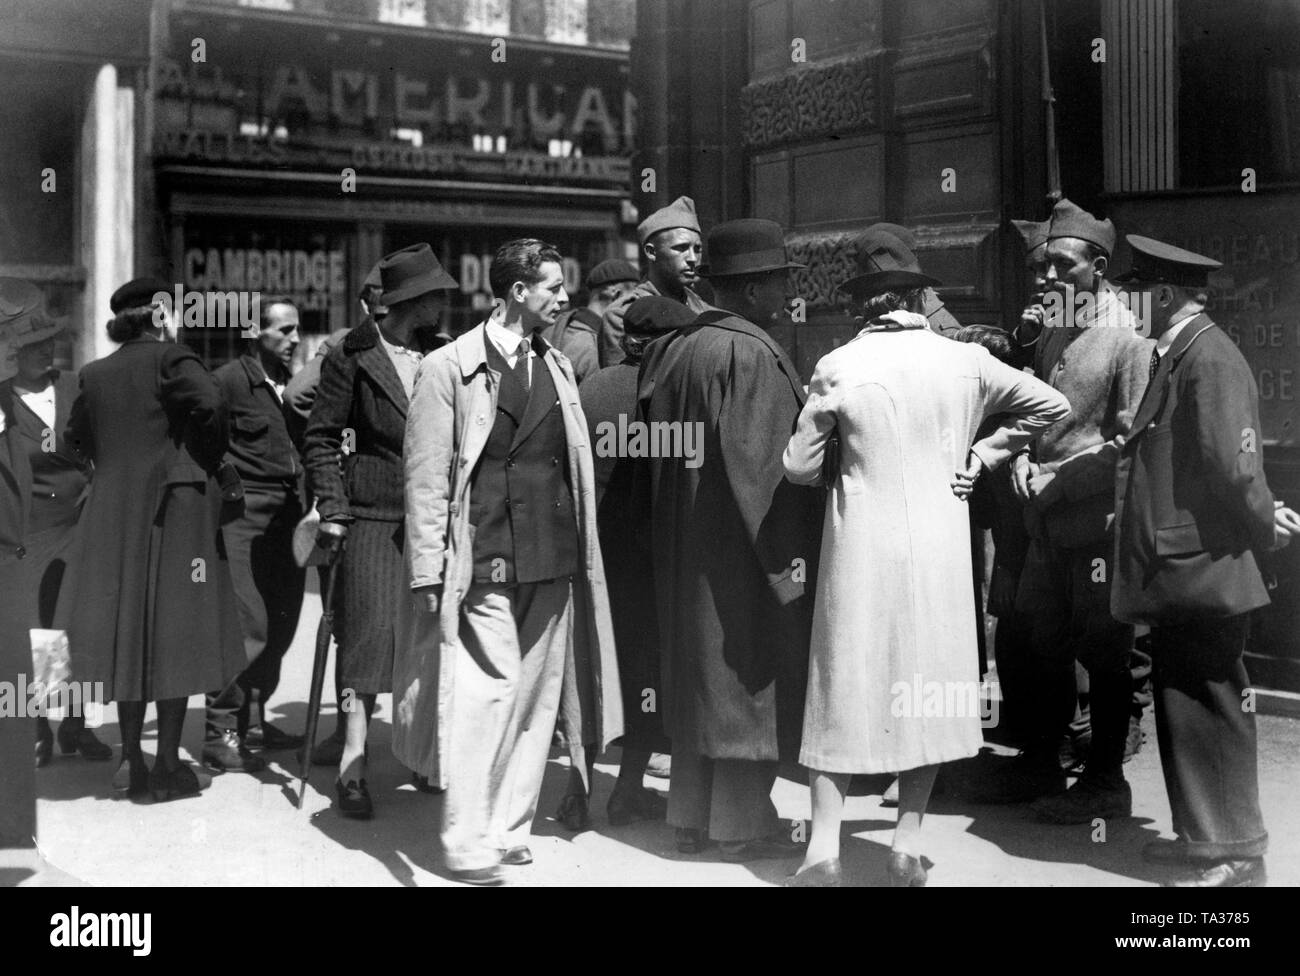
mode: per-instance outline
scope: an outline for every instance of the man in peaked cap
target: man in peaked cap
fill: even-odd
[[[1146,237],[1128,235],[1134,258],[1131,270],[1116,279],[1149,297],[1155,346],[1149,357],[1151,380],[1121,451],[1114,490],[1116,517],[1112,611],[1120,621],[1150,625],[1157,733],[1176,840],[1154,840],[1143,852],[1149,861],[1183,866],[1190,872],[1173,886],[1229,887],[1263,885],[1267,835],[1259,807],[1254,710],[1243,705],[1250,682],[1242,660],[1252,610],[1270,603],[1259,566],[1261,555],[1300,531],[1300,517],[1274,500],[1266,481],[1261,451],[1257,388],[1250,367],[1231,339],[1205,313],[1209,273],[1220,266],[1215,260]]]
[[[907,228],[891,223],[879,222],[866,228],[858,238],[856,244],[856,257],[860,274],[898,269],[916,273],[923,273],[915,255],[916,241],[914,233]],[[952,339],[962,326],[948,310],[933,287],[927,287],[923,292],[922,314],[929,320],[931,330]]]
[[[698,281],[702,250],[701,231],[696,214],[694,200],[682,195],[667,206],[654,212],[639,224],[637,229],[638,241],[648,266],[648,276],[637,287],[609,305],[603,316],[600,347],[601,366],[608,366],[622,361],[622,322],[627,306],[638,298],[654,295],[663,295],[684,304],[698,315],[712,307],[691,288]]]
[[[543,337],[567,356],[573,366],[575,377],[580,384],[600,368],[599,336],[604,313],[613,302],[634,290],[639,281],[639,271],[631,262],[619,259],[608,259],[597,264],[592,268],[586,281],[588,296],[586,306],[567,310],[560,315],[554,324],[543,330]]]
[[[1072,413],[1012,461],[1012,485],[1026,512],[1030,540],[1015,607],[1031,616],[1029,684],[1036,690],[1029,708],[1026,749],[1009,774],[987,783],[978,792],[987,801],[1018,802],[1039,799],[1035,809],[1042,821],[1071,824],[1131,814],[1131,791],[1123,775],[1123,760],[1130,727],[1132,627],[1110,616],[1114,468],[1145,386],[1150,342],[1139,335],[1136,322],[1105,279],[1115,228],[1064,199],[1055,206],[1048,228],[1044,274],[1048,312],[1034,355],[1034,374],[1066,396]],[[1076,659],[1088,671],[1092,734],[1086,770],[1068,792],[1058,761],[1058,744],[1076,712]]]
[[[642,363],[638,395],[642,419],[699,435],[693,457],[652,457],[638,465],[638,481],[649,493],[653,566],[663,669],[660,708],[673,753],[668,819],[677,829],[678,850],[695,853],[709,840],[722,842],[722,858],[734,861],[788,856],[801,851],[780,828],[770,797],[780,759],[796,759],[800,737],[811,624],[811,604],[824,500],[818,491],[787,482],[781,457],[804,400],[804,388],[788,355],[764,330],[777,323],[785,303],[789,269],[781,226],[767,220],[737,220],[714,226],[709,237],[707,274],[720,307],[704,312],[687,328],[651,344]]]

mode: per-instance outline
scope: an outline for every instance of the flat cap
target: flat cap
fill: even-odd
[[[660,231],[677,228],[688,228],[700,234],[700,228],[693,199],[686,196],[680,196],[670,204],[654,212],[638,225],[637,232],[639,244],[644,245],[649,238]]]
[[[1118,283],[1134,282],[1155,283],[1165,283],[1188,288],[1208,287],[1208,277],[1210,273],[1222,267],[1222,263],[1206,256],[1143,236],[1129,234],[1126,239],[1132,249],[1132,268],[1113,279]]]
[[[620,259],[609,259],[596,264],[590,271],[587,278],[587,286],[590,290],[608,284],[627,281],[636,282],[640,280],[640,274],[638,268],[630,262]]]
[[[161,278],[150,276],[136,277],[121,286],[110,296],[110,308],[114,315],[130,308],[147,307],[154,305],[154,296],[161,291],[171,297],[175,286]]]
[[[637,336],[656,335],[676,330],[689,324],[697,317],[695,312],[676,300],[662,296],[647,296],[635,300],[627,307],[624,318],[624,329],[627,334]]]
[[[1081,239],[1099,246],[1109,255],[1113,252],[1117,233],[1110,219],[1100,220],[1067,199],[1063,198],[1054,206],[1049,227],[1048,240],[1067,238]]]

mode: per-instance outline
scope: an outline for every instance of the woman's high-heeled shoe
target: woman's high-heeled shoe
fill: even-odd
[[[199,778],[191,768],[183,763],[168,773],[164,770],[161,762],[156,762],[148,777],[148,789],[152,794],[155,802],[163,802],[199,794],[202,788]]]
[[[113,788],[131,798],[141,797],[148,793],[150,772],[142,752],[132,756],[124,754],[113,779]]]
[[[925,887],[928,877],[928,873],[920,858],[898,851],[891,851],[887,864],[887,870],[891,887]]]
[[[35,768],[41,768],[46,766],[51,762],[53,751],[54,737],[47,722],[40,722],[37,727],[37,734],[35,744]]]
[[[788,876],[784,882],[784,887],[812,887],[841,886],[842,876],[839,858],[832,858],[819,862]]]

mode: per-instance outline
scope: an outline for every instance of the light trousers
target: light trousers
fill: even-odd
[[[567,579],[519,584],[473,583],[463,600],[447,746],[448,764],[442,835],[447,868],[456,871],[480,869],[496,864],[503,851],[527,843],[536,810],[561,697],[566,654],[572,627],[572,583]]]

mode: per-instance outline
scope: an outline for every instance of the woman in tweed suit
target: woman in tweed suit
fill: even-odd
[[[320,515],[322,543],[336,542],[345,536],[338,637],[341,704],[346,713],[346,737],[336,786],[341,814],[362,818],[371,816],[372,804],[364,776],[367,729],[377,694],[391,692],[395,641],[410,630],[404,624],[410,609],[409,586],[403,555],[404,534],[403,443],[409,399],[422,351],[416,348],[416,335],[437,324],[444,291],[457,285],[440,267],[427,243],[392,253],[379,262],[384,304],[390,308],[381,328],[370,319],[353,330],[324,359],[316,398],[304,437],[304,462]],[[359,699],[362,708],[347,709]]]

